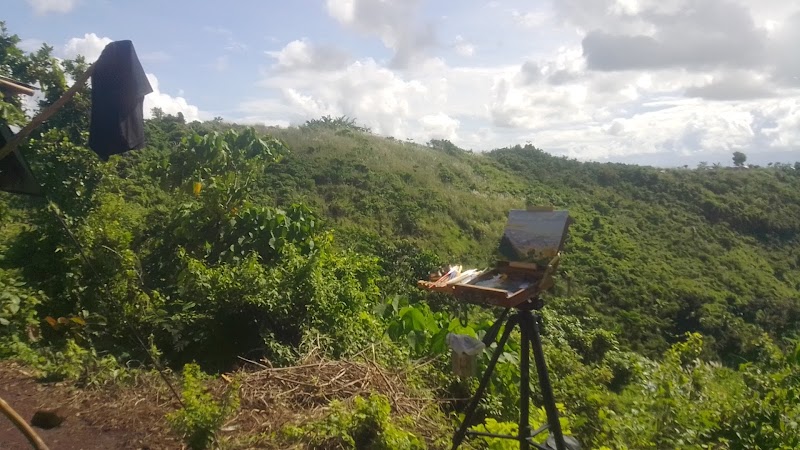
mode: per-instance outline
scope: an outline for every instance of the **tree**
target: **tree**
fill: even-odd
[[[745,154],[741,152],[738,151],[733,153],[733,162],[736,167],[742,167],[744,164],[747,158]]]

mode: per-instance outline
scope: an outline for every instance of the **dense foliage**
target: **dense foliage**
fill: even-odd
[[[184,396],[197,404],[170,419],[198,448],[208,443],[230,407],[214,405],[201,393],[199,364],[205,371],[228,370],[239,356],[287,365],[312,341],[332,357],[347,357],[379,341],[383,360],[398,367],[410,358],[434,357],[434,363],[419,381],[444,398],[464,397],[475,389],[475,379],[460,380],[448,373],[446,337],[449,332],[482,337],[491,326],[495,311],[457,305],[443,297],[423,295],[413,284],[444,263],[491,265],[508,210],[538,203],[568,208],[574,220],[555,290],[545,299],[545,351],[565,427],[590,448],[797,448],[800,429],[800,164],[748,169],[738,154],[735,167],[700,167],[695,170],[589,163],[554,157],[528,144],[475,155],[441,139],[420,145],[372,135],[352,119],[323,117],[297,128],[269,129],[225,124],[219,120],[192,123],[156,110],[146,124],[148,147],[101,162],[86,146],[88,95],[85,91],[21,147],[48,198],[0,195],[0,356],[20,358],[50,376],[104,382],[122,377],[119,364],[146,360],[145,347],[176,368],[186,367]],[[314,445],[422,448],[426,444],[401,423],[394,423],[386,400],[376,396],[347,407],[338,403],[319,425],[325,434],[287,430],[287,436]],[[26,55],[3,26],[0,36],[0,73],[41,86],[45,105],[66,89],[65,75],[81,72],[84,61],[55,61],[48,46]],[[480,411],[484,431],[514,430],[518,408],[518,335],[513,333]],[[1,99],[2,120],[19,124],[25,118],[19,100]],[[464,403],[443,401],[443,410],[456,416]],[[506,443],[488,439],[488,448],[505,448]],[[491,347],[480,358],[481,369],[486,364]]]

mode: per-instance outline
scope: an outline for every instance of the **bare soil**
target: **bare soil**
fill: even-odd
[[[29,422],[38,409],[57,409],[65,419],[59,426],[48,430],[33,427],[51,450],[172,449],[182,449],[179,439],[172,435],[165,422],[164,415],[174,408],[173,402],[151,386],[147,386],[149,380],[143,380],[126,387],[79,389],[67,383],[39,382],[32,374],[10,361],[0,361],[0,396],[24,419]],[[0,450],[26,450],[32,448],[20,431],[4,416],[0,413]]]

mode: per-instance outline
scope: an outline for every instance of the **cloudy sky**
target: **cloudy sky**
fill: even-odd
[[[672,166],[694,165],[701,161],[730,163],[732,151],[743,151],[753,163],[800,161],[800,3],[796,0],[554,0],[550,1],[428,0],[241,0],[227,1],[6,0],[3,16],[10,31],[22,37],[24,49],[35,50],[43,41],[54,47],[57,56],[95,58],[110,40],[131,39],[156,91],[146,98],[146,107],[158,106],[171,113],[182,111],[188,120],[221,117],[229,121],[287,126],[327,114],[351,116],[380,134],[424,142],[431,138],[444,138],[476,151],[529,142],[551,153],[587,160],[616,161]]]

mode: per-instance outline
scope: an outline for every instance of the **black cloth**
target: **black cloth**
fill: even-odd
[[[143,147],[145,143],[144,133],[143,102],[144,97],[153,91],[130,40],[123,40],[110,43],[105,47],[96,64],[91,77],[92,87],[92,105],[90,129],[89,147],[105,161],[112,155]]]

